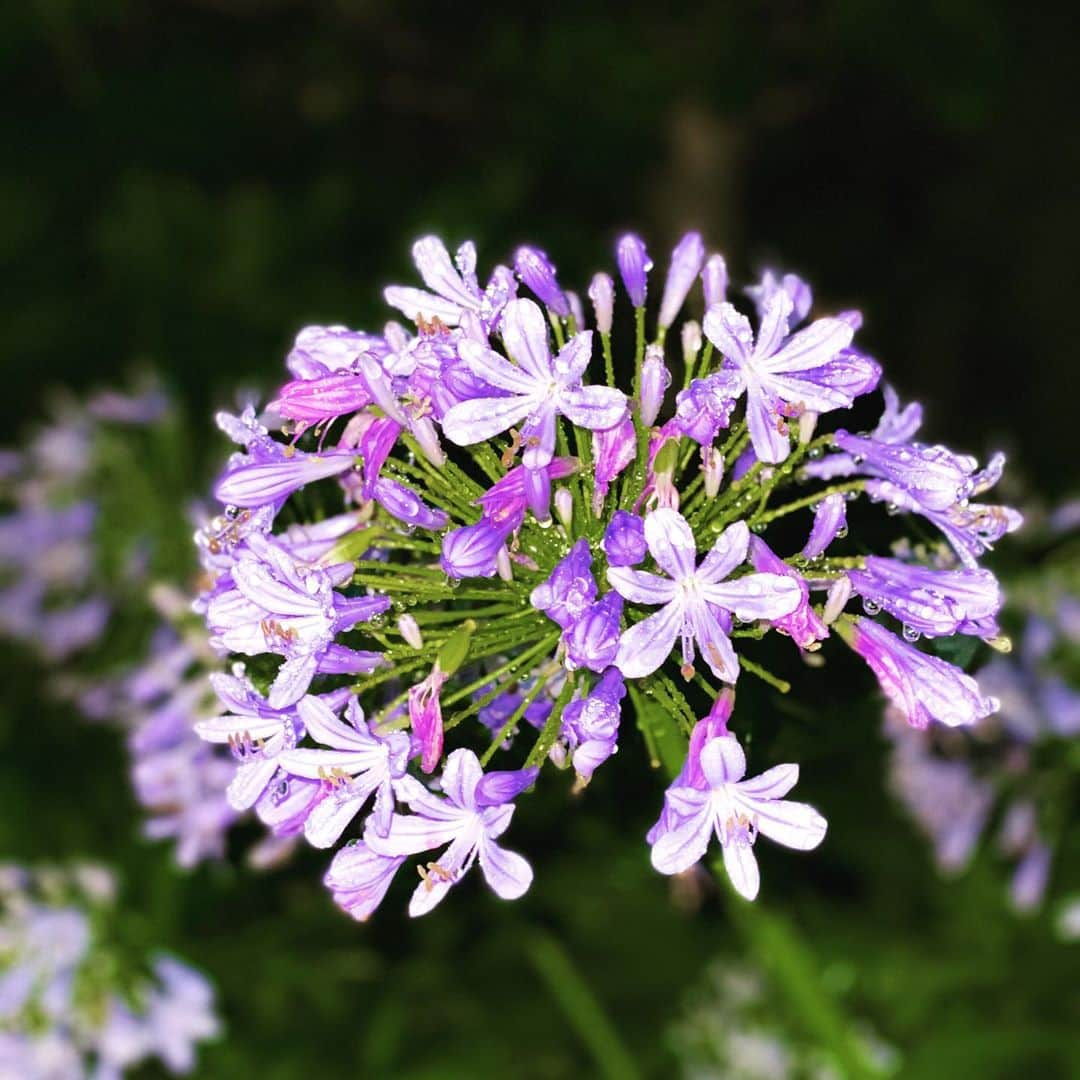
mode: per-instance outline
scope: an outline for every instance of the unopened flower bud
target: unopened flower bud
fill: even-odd
[[[849,578],[845,575],[833,582],[828,591],[826,603],[823,613],[823,622],[827,625],[832,625],[843,611],[852,593],[852,587]]]
[[[522,282],[557,316],[565,318],[572,314],[569,301],[557,282],[555,266],[541,249],[526,247],[518,248],[515,258],[515,269]]]
[[[513,567],[509,552],[505,545],[497,552],[495,563],[497,573],[501,580],[508,582],[513,581]]]
[[[616,259],[622,280],[634,308],[644,307],[647,291],[647,276],[653,265],[642,240],[634,234],[627,234],[619,240],[616,249]]]
[[[728,273],[725,260],[722,255],[714,254],[708,258],[702,271],[702,280],[706,312],[714,305],[725,302],[729,282]]]
[[[819,414],[812,411],[805,411],[799,416],[798,425],[798,436],[800,443],[807,443],[812,439],[815,432]]]
[[[527,468],[524,474],[524,489],[528,504],[539,522],[543,524],[550,521],[551,486],[550,477],[546,469],[531,470]]]
[[[597,273],[593,278],[588,290],[588,294],[594,308],[597,329],[603,336],[611,333],[613,318],[614,292],[614,286],[612,278],[607,273]]]
[[[578,330],[584,329],[585,321],[584,311],[579,293],[572,291],[567,291],[566,296],[570,309],[572,317]]]
[[[724,456],[717,447],[702,447],[704,486],[705,493],[708,498],[712,498],[716,496],[720,488],[724,473]]]
[[[647,427],[652,426],[658,415],[663,402],[665,392],[671,381],[671,375],[665,364],[662,347],[650,344],[646,349],[642,369],[641,384],[640,416],[643,424]]]
[[[689,320],[683,324],[681,332],[681,339],[684,361],[688,367],[695,362],[702,345],[702,332],[700,324],[695,320]]]
[[[560,522],[569,531],[571,527],[573,515],[573,500],[571,492],[566,487],[559,487],[554,496],[555,510]]]
[[[690,232],[683,237],[674,249],[658,317],[658,325],[662,328],[667,328],[673,323],[702,267],[705,254],[703,240],[698,232]]]
[[[421,649],[423,645],[422,633],[416,620],[411,614],[405,614],[399,617],[397,625],[399,632],[408,645],[415,649]]]

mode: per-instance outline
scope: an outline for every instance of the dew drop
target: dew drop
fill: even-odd
[[[849,530],[847,526],[842,526],[838,528],[835,535],[837,539],[843,539],[847,537],[849,533]]]
[[[816,446],[809,449],[807,456],[811,459],[819,459],[823,456],[824,448],[820,446]]]
[[[922,636],[919,630],[912,626],[905,624],[902,629],[902,635],[905,641],[912,643],[917,642]]]
[[[855,454],[852,458],[853,464],[858,467],[864,464],[866,460],[865,455],[859,454]]]
[[[870,598],[863,598],[863,608],[866,614],[872,616],[879,614],[882,609],[882,605],[880,601]]]

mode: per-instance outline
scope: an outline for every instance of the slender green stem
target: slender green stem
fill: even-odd
[[[545,680],[540,677],[525,695],[519,705],[498,731],[490,745],[480,758],[481,767],[486,767],[495,753],[505,742],[515,730],[528,708],[544,689]]]
[[[570,954],[555,937],[546,932],[536,931],[527,939],[526,950],[535,969],[563,1013],[569,1025],[592,1055],[598,1075],[608,1080],[637,1080],[641,1075],[634,1060],[602,1006],[574,965]]]
[[[541,765],[558,737],[563,712],[569,700],[574,688],[575,679],[573,674],[568,674],[550,715],[525,762],[525,767]]]
[[[612,387],[616,386],[613,357],[611,345],[611,333],[601,334],[601,340],[602,348],[605,364],[605,372],[608,386]]]
[[[754,523],[764,525],[798,510],[814,506],[826,497],[832,494],[863,491],[866,482],[863,478],[832,486],[815,493],[783,505],[758,517]]]
[[[776,689],[781,693],[786,694],[790,691],[791,687],[790,683],[774,675],[766,669],[742,656],[740,660],[741,667]]]

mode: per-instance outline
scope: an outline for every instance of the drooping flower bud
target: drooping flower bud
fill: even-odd
[[[651,344],[646,348],[642,368],[641,385],[640,417],[643,425],[650,427],[655,421],[662,405],[665,392],[671,381],[671,375],[664,361],[663,349],[657,345]]]
[[[551,517],[550,505],[551,501],[551,479],[547,469],[526,469],[524,473],[524,490],[528,506],[532,510],[538,521],[542,523],[550,521]]]
[[[598,673],[602,672],[613,663],[618,650],[620,626],[624,599],[615,591],[611,591],[589,607],[573,624],[568,632],[564,635],[567,651],[568,666],[583,667]]]
[[[611,276],[605,273],[597,273],[593,278],[588,290],[588,294],[594,308],[597,331],[603,335],[611,334],[613,318],[614,294],[614,286]]]
[[[559,286],[556,277],[556,268],[544,252],[537,248],[520,247],[515,256],[515,269],[520,279],[553,313],[562,318],[568,317],[571,313],[571,307],[565,294]]]
[[[636,434],[632,420],[628,417],[617,427],[593,433],[592,446],[595,482],[593,501],[594,512],[599,515],[611,484],[634,459],[636,452]]]
[[[671,326],[678,314],[694,282],[701,270],[705,254],[703,240],[698,232],[690,232],[681,239],[673,251],[658,318],[658,327],[665,328]]]
[[[634,308],[644,307],[647,291],[647,276],[653,265],[642,240],[634,234],[627,234],[620,239],[616,248],[616,259],[622,280]]]

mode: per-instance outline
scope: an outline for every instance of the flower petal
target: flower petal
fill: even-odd
[[[500,326],[500,332],[508,355],[525,371],[537,379],[550,380],[553,373],[546,320],[539,306],[533,301],[523,298],[510,301],[504,309]]]
[[[427,291],[413,287],[391,286],[384,289],[384,300],[391,306],[402,312],[407,318],[415,321],[422,319],[429,321],[437,318],[448,327],[455,327],[461,318],[462,308],[457,304]]]
[[[618,426],[628,416],[628,404],[625,396],[620,390],[602,386],[591,385],[563,390],[559,396],[559,411],[577,426],[596,431],[607,430]]]
[[[746,761],[744,751],[736,738],[730,734],[713,737],[702,749],[700,759],[701,768],[710,786],[715,789],[725,785],[738,783],[746,773]]]
[[[645,571],[634,570],[629,567],[608,567],[607,580],[620,595],[634,603],[653,605],[666,604],[675,598],[678,588],[675,582],[670,579]]]
[[[449,439],[458,445],[471,445],[491,438],[522,422],[535,409],[536,399],[529,396],[514,396],[503,398],[481,398],[464,401],[454,405],[448,410],[442,421],[443,431]]]
[[[355,728],[342,722],[322,699],[312,696],[306,696],[297,703],[297,714],[303,722],[308,734],[316,741],[328,747],[354,750],[372,746],[373,739],[362,736]]]
[[[556,443],[556,411],[550,399],[534,403],[533,411],[522,431],[522,440],[525,447],[521,460],[527,470],[541,470],[546,468],[553,459]]]
[[[759,870],[752,847],[749,843],[734,841],[723,846],[724,865],[732,884],[736,891],[746,899],[751,901],[755,899],[759,891],[760,881]]]
[[[780,799],[796,785],[799,775],[799,766],[795,764],[783,764],[774,767],[757,776],[740,781],[737,786],[740,793],[760,799]]]
[[[704,658],[715,676],[725,682],[734,683],[737,678],[739,670],[739,662],[731,643],[730,639],[707,602],[699,597],[687,605],[687,612],[693,628],[695,638]]]
[[[459,353],[471,372],[484,382],[494,387],[520,395],[528,395],[537,391],[537,379],[522,368],[512,364],[499,354],[479,343],[464,338],[459,345]]]
[[[753,335],[749,320],[730,304],[725,302],[708,309],[702,325],[706,336],[722,354],[742,366],[748,361],[753,344]]]
[[[306,693],[317,670],[318,662],[314,654],[287,659],[281,666],[269,690],[268,703],[272,708],[283,709],[296,703]]]
[[[769,357],[760,361],[762,367],[772,373],[789,373],[822,366],[831,360],[851,343],[854,331],[850,324],[838,318],[823,318],[816,321],[790,338],[780,350]]]
[[[649,550],[658,565],[677,581],[691,576],[695,572],[697,555],[695,538],[686,520],[677,511],[667,508],[659,508],[645,518],[644,529],[645,537]]]
[[[774,398],[759,384],[749,384],[747,390],[746,416],[754,451],[761,461],[775,464],[784,461],[790,452],[790,443],[786,428],[777,410]],[[785,427],[784,431],[780,430],[781,426]]]
[[[736,617],[744,621],[779,618],[792,612],[800,605],[802,594],[797,581],[783,575],[764,573],[753,573],[738,579],[702,586],[702,592],[709,602],[734,613]]]
[[[479,856],[480,868],[487,883],[498,896],[505,900],[516,900],[527,892],[533,880],[533,871],[527,860],[517,853],[509,851],[501,847],[488,837],[484,837],[479,844]]]
[[[776,842],[797,850],[812,850],[822,842],[827,830],[827,822],[813,806],[794,801],[747,798],[738,790],[735,795],[736,801],[751,811],[758,831]]]
[[[727,527],[718,538],[698,569],[697,576],[700,581],[707,583],[717,583],[727,578],[736,567],[746,560],[750,533],[745,521],[738,521]]]
[[[706,853],[712,833],[712,818],[709,802],[704,801],[698,813],[682,820],[672,828],[664,829],[652,847],[650,858],[654,869],[665,874],[675,874],[683,872],[698,862]]]
[[[683,624],[683,609],[681,603],[673,601],[652,615],[631,627],[622,635],[615,663],[624,676],[633,678],[642,677],[651,673],[661,666],[670,654]]]

